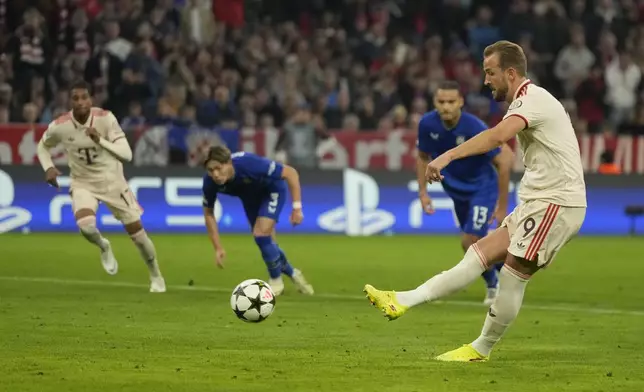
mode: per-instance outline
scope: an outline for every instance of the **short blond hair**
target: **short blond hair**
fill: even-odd
[[[526,76],[527,72],[527,60],[523,49],[518,45],[509,41],[501,40],[503,41],[498,41],[486,47],[484,51],[484,56],[488,57],[498,53],[499,59],[499,64],[502,70],[505,70],[509,68],[514,68],[520,76]]]

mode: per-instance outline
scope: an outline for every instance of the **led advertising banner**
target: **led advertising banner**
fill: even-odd
[[[303,224],[294,229],[289,225],[290,202],[286,204],[278,229],[280,233],[327,233],[363,236],[382,234],[420,234],[424,233],[447,234],[459,232],[452,209],[453,205],[439,184],[432,184],[429,189],[436,211],[432,216],[424,214],[417,197],[417,186],[413,173],[370,173],[349,169],[341,171],[304,171],[300,173],[305,217]],[[68,232],[77,231],[71,207],[69,192],[69,177],[59,177],[60,191],[45,184],[43,172],[36,166],[2,166],[0,170],[0,232]],[[128,168],[126,170],[131,190],[145,211],[142,219],[147,231],[178,233],[205,232],[202,208],[202,170],[174,167],[160,168]],[[644,205],[644,177],[638,175],[626,176],[609,176],[589,175],[587,179],[587,197],[589,206],[581,234],[628,235],[631,222],[624,212],[626,205]],[[248,225],[240,200],[220,194],[215,211],[222,233],[249,233]],[[99,227],[102,231],[122,231],[122,226],[102,204],[96,217]],[[517,204],[514,181],[511,185],[511,209]],[[637,233],[644,233],[644,217],[637,228]]]

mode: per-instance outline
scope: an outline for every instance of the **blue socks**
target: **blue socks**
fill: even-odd
[[[276,279],[280,277],[282,273],[283,273],[290,277],[293,276],[294,270],[292,266],[288,261],[285,254],[273,240],[271,236],[256,236],[255,241],[261,252],[264,261],[266,265],[271,279]]]
[[[498,272],[500,271],[504,264],[503,262],[495,264],[491,269],[490,269],[484,272],[482,275],[486,283],[488,289],[489,288],[496,288],[498,284]]]
[[[276,279],[280,277],[282,272],[281,260],[282,256],[279,247],[272,240],[272,236],[255,236],[255,241],[261,251],[262,257],[267,267],[271,279]]]
[[[282,273],[290,277],[292,277],[294,273],[294,269],[292,265],[289,263],[287,258],[283,251],[279,249],[281,257],[282,264],[281,267]]]

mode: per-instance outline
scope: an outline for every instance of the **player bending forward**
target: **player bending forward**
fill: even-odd
[[[241,200],[255,240],[269,273],[269,283],[275,295],[280,295],[285,290],[281,274],[289,275],[299,292],[310,295],[315,292],[300,270],[293,268],[275,240],[275,227],[287,198],[286,190],[288,186],[293,201],[290,220],[293,225],[299,225],[303,220],[300,185],[297,171],[293,168],[250,153],[240,152],[232,154],[225,146],[215,146],[210,149],[204,163],[207,173],[204,177],[203,186],[203,207],[205,222],[210,239],[215,249],[217,265],[222,268],[225,251],[221,243],[214,211],[217,194],[222,193],[237,197]]]
[[[443,188],[453,201],[455,213],[462,231],[461,245],[464,251],[488,233],[490,224],[496,219],[500,224],[507,215],[510,172],[513,156],[509,147],[504,143],[500,146],[486,153],[472,156],[449,164],[444,171]],[[417,177],[419,188],[419,198],[425,212],[431,215],[434,211],[431,200],[427,191],[426,167],[431,158],[435,158],[487,129],[486,125],[479,119],[473,115],[462,111],[463,102],[458,83],[453,81],[446,81],[439,86],[434,96],[434,105],[436,109],[424,115],[418,126],[418,140]],[[491,305],[497,295],[498,279],[497,271],[503,266],[502,262],[492,266],[482,274],[487,286],[487,294],[484,300],[484,305]]]
[[[561,249],[580,229],[586,213],[586,194],[579,148],[569,117],[560,102],[544,89],[532,84],[526,78],[527,61],[520,46],[507,41],[499,41],[484,50],[485,84],[491,88],[495,100],[511,103],[502,122],[433,160],[427,167],[426,175],[429,182],[442,181],[441,171],[452,161],[487,152],[517,136],[522,150],[525,170],[519,189],[520,204],[505,218],[500,227],[470,247],[461,262],[451,269],[435,276],[414,290],[402,292],[380,291],[367,284],[364,289],[370,301],[393,320],[401,316],[412,306],[437,300],[466,287],[488,268],[490,261],[505,259],[505,264],[500,273],[499,292],[486,317],[480,336],[471,343],[438,356],[436,360],[467,362],[488,360],[492,349],[517,316],[522,303],[527,282],[537,271],[549,265]]]
[[[40,162],[46,173],[46,182],[59,189],[57,178],[61,174],[55,167],[48,149],[62,143],[66,151],[71,174],[70,192],[75,219],[82,235],[90,242],[100,249],[103,268],[110,276],[118,272],[118,265],[109,241],[102,236],[96,226],[96,213],[99,201],[107,205],[116,219],[122,222],[127,232],[140,252],[149,270],[151,283],[150,292],[161,293],[167,290],[157,262],[155,247],[143,228],[140,218],[142,210],[124,177],[122,161],[131,161],[132,152],[124,134],[113,114],[100,108],[92,107],[89,85],[85,82],[77,82],[70,90],[72,111],[61,116],[51,123],[38,144],[37,153]]]

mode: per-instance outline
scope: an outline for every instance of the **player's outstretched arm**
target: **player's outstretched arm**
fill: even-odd
[[[453,149],[449,150],[446,154],[453,160],[460,159],[475,155],[480,155],[500,146],[516,136],[519,132],[525,128],[526,124],[520,117],[514,116],[510,116],[503,120],[499,124],[492,128],[480,133],[469,140]]]
[[[301,188],[299,179],[299,175],[296,169],[288,165],[284,165],[282,172],[282,177],[287,183],[292,200],[292,212],[290,220],[293,225],[297,225],[301,223],[303,219],[301,195]]]
[[[508,116],[496,126],[481,133],[441,155],[428,164],[426,171],[426,177],[430,182],[439,181],[443,178],[439,172],[452,161],[475,155],[480,155],[488,152],[500,146],[517,135],[522,130],[526,127],[526,123],[521,117],[515,116]]]
[[[208,235],[211,242],[215,250],[216,256],[216,263],[219,268],[223,268],[224,265],[223,262],[226,254],[221,242],[216,219],[214,215],[214,209],[207,207],[203,207],[203,211],[205,223],[207,230]]]

